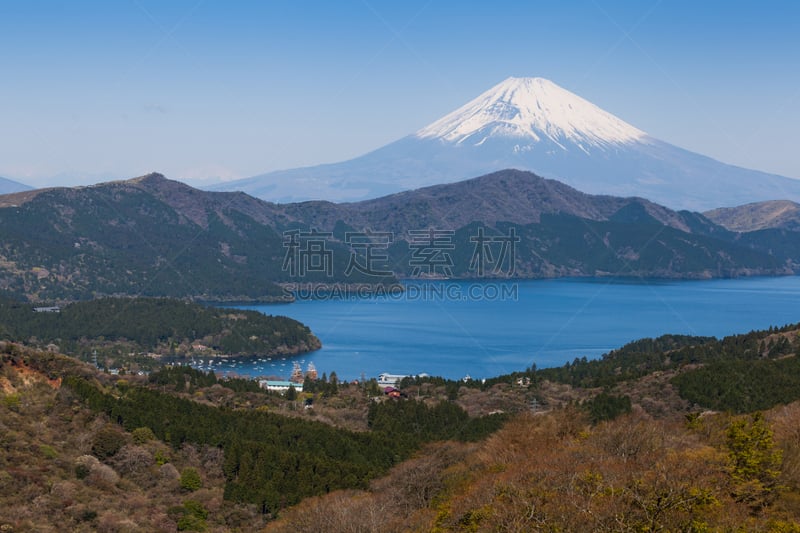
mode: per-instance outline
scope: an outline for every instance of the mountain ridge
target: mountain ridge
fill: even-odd
[[[800,204],[786,200],[776,200],[774,201],[758,202],[727,208],[720,208],[705,212],[704,216],[716,223],[732,231],[751,231],[767,229],[785,229],[795,231],[800,231]]]
[[[0,197],[0,288],[33,301],[66,301],[118,295],[166,296],[221,301],[286,300],[292,296],[276,284],[342,283],[374,286],[395,283],[398,278],[426,276],[474,279],[487,275],[476,265],[475,236],[485,236],[484,245],[514,238],[516,253],[489,267],[492,276],[523,278],[575,276],[626,276],[692,279],[698,278],[793,274],[800,266],[800,232],[769,229],[750,233],[730,232],[698,213],[677,212],[644,199],[589,195],[553,180],[516,170],[507,170],[453,184],[445,184],[358,203],[340,204],[316,201],[284,205],[270,203],[239,193],[219,193],[198,190],[155,173],[133,179],[75,188],[49,189]],[[321,246],[326,268],[297,268],[302,242],[287,239],[313,238]],[[376,263],[364,266],[364,247],[350,240],[380,233]],[[447,242],[440,263],[425,264],[435,235]]]
[[[542,214],[564,213],[592,220],[607,220],[622,207],[631,203],[641,203],[648,213],[660,222],[683,231],[690,231],[689,226],[680,214],[642,198],[633,197],[623,198],[606,195],[593,195],[585,193],[556,180],[543,178],[532,173],[513,169],[505,169],[496,172],[455,182],[430,186],[354,203],[332,204],[365,216],[359,221],[364,227],[378,223],[386,223],[386,229],[401,232],[411,228],[407,225],[403,226],[387,219],[385,213],[396,213],[403,219],[403,214],[398,212],[402,206],[419,205],[430,208],[440,218],[436,222],[444,229],[453,229],[476,221],[474,214],[479,214],[480,220],[491,225],[501,222],[524,224],[539,222]],[[314,208],[324,214],[326,203],[313,201],[294,204],[283,204],[287,210],[300,216],[300,211]],[[344,211],[328,207],[339,216],[344,216]],[[321,221],[328,225],[336,222],[322,217]]]
[[[358,201],[442,183],[454,182],[506,168],[528,170],[545,177],[558,180],[587,193],[621,196],[639,196],[672,208],[699,211],[763,200],[786,199],[800,201],[800,180],[729,165],[654,138],[569,91],[541,78],[509,78],[443,117],[407,136],[356,158],[341,162],[271,172],[214,186],[210,190],[239,190],[270,201],[290,202],[325,199],[339,202]]]

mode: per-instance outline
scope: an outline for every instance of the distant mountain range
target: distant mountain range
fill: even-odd
[[[791,274],[800,265],[800,232],[770,227],[750,232],[732,232],[698,213],[672,210],[643,199],[588,195],[559,182],[521,171],[507,170],[465,181],[425,188],[358,203],[308,202],[276,205],[239,193],[205,192],[153,173],[139,178],[84,187],[36,190],[0,196],[0,287],[34,301],[87,299],[103,295],[175,296],[211,300],[275,299],[285,296],[276,283],[345,283],[380,286],[404,277],[455,277],[459,278],[589,276],[632,276],[692,278]]]
[[[24,191],[32,189],[32,187],[0,176],[0,194],[6,194]]]
[[[529,170],[549,178],[554,178],[588,193],[644,197],[673,208],[703,210],[755,201],[782,199],[800,201],[800,180],[793,179],[728,165],[659,140],[651,136],[548,80],[540,78],[509,78],[447,115],[411,135],[357,158],[343,162],[274,172],[217,185],[212,190],[240,190],[263,199],[282,202],[321,199],[336,201],[356,201],[431,185],[458,181],[506,168]]]

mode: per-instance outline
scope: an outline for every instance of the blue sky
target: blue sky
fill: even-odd
[[[658,138],[730,163],[800,178],[797,125],[800,121],[800,2],[681,1],[518,1],[470,2],[418,1],[255,2],[122,0],[116,1],[74,1],[0,0],[0,175],[35,185],[87,183],[160,171],[173,178],[244,177],[272,170],[343,160],[363,154],[421,128],[509,76],[545,76]]]

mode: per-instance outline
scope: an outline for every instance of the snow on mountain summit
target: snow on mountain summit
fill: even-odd
[[[574,143],[585,151],[584,145],[598,147],[635,142],[646,142],[647,134],[574,94],[543,78],[518,78],[510,77],[463,106],[417,132],[416,137],[424,139],[436,138],[450,143],[480,145],[490,138],[501,137],[521,138],[536,143],[547,139],[566,151],[565,143]]]

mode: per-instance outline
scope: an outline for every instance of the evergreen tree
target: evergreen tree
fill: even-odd
[[[746,418],[740,418],[733,421],[727,429],[726,438],[729,451],[731,477],[736,484],[735,495],[738,500],[746,502],[755,510],[761,510],[773,501],[779,488],[778,480],[782,461],[782,453],[773,440],[773,433],[766,423],[762,413],[758,412],[753,414],[749,423]]]
[[[295,401],[297,398],[297,392],[294,386],[295,385],[290,385],[286,393],[286,399],[289,401]]]

